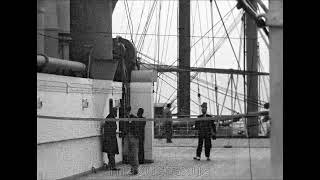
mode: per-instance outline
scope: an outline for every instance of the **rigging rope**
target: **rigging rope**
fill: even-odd
[[[269,76],[265,78],[261,77],[264,79],[262,79],[264,87],[265,85],[266,95],[269,102],[269,94],[266,92],[270,92],[269,91],[267,87],[269,86],[267,86],[265,81],[269,81],[270,82]],[[258,64],[260,68],[261,71],[265,70],[264,69],[263,65],[260,59],[258,59]],[[268,80],[265,80],[266,79]]]
[[[211,29],[218,24],[221,20],[215,24],[212,28],[208,30],[204,36],[200,36],[202,37],[196,41],[191,47],[190,49],[193,49],[191,48],[195,46],[194,45],[198,44],[196,43],[198,42],[204,37],[205,37],[206,34],[210,32]],[[226,37],[222,37],[224,38],[218,42],[218,47],[215,51],[214,53],[217,52],[222,45],[226,39]],[[228,14],[229,16],[228,15],[227,20],[230,16],[231,9],[223,18],[227,16]],[[177,59],[168,67],[172,67],[172,65],[173,65],[179,60]],[[198,58],[196,61],[196,64],[199,59],[200,59],[201,55],[205,52],[202,52],[202,53]],[[232,31],[234,27],[233,26],[229,26],[232,27],[228,30]],[[207,47],[206,46],[205,50],[210,46],[210,42]],[[218,31],[219,32],[222,26],[221,26]],[[196,77],[197,75],[199,73],[196,73]],[[232,9],[233,10],[235,7]],[[140,53],[142,52],[137,52]],[[210,38],[212,38],[211,36]],[[174,91],[173,93],[175,93]]]
[[[219,25],[219,22],[223,21],[221,19],[214,25],[202,36],[191,46],[191,48],[195,45],[204,37],[205,37],[205,35],[209,33],[218,23]],[[222,19],[224,19],[227,15],[229,17],[231,12],[235,9],[236,6],[234,7],[227,13],[226,14]],[[220,37],[224,39],[226,37]],[[208,37],[211,38],[213,37]],[[218,38],[217,36],[216,38]]]
[[[168,12],[167,18],[166,16],[166,21],[164,33],[166,35],[167,31],[167,27],[169,14],[171,6],[170,5],[171,1],[170,0],[167,8]],[[163,43],[162,44],[162,48],[161,59],[160,63],[162,64],[163,60],[163,56],[164,50],[165,49],[164,45],[166,41],[166,37],[168,40],[168,36],[165,36],[164,39]]]
[[[239,35],[240,37],[241,35],[241,30],[240,33],[238,28],[237,26],[237,31]],[[233,12],[233,11],[231,12],[232,14],[233,19],[235,22],[235,18]],[[230,1],[227,1],[228,3],[229,8],[233,7],[230,5]]]
[[[206,18],[207,26],[207,30],[209,27],[209,23],[208,12],[207,8],[208,10],[208,6],[206,5],[205,4],[206,14]],[[213,38],[212,36],[213,52],[214,50],[215,45],[214,40],[214,33],[213,33],[212,34]],[[210,76],[211,80],[214,79],[213,74],[210,74],[211,78]],[[211,26],[213,27],[214,25],[212,17],[211,16],[212,21]],[[215,67],[212,65],[212,61],[210,61],[210,67]],[[213,115],[215,111],[214,106],[213,105]],[[232,8],[230,6],[231,11],[228,12],[232,12]],[[212,83],[212,88],[214,88],[213,84]],[[213,29],[212,27],[212,33],[213,31]],[[214,58],[215,60],[215,55]],[[214,99],[214,94],[213,97]]]
[[[133,43],[133,25],[131,28],[132,23],[132,21],[130,26],[130,21],[131,19],[128,5],[127,0],[124,1],[126,13],[128,24],[129,29],[130,33],[131,40]]]
[[[171,29],[172,25],[171,27],[172,24],[172,21],[173,17],[172,19],[173,15],[174,9],[173,7],[172,10],[169,26],[169,34]],[[168,44],[167,45],[166,48],[165,59],[167,59],[167,54],[169,46],[168,43],[169,44],[169,36],[167,36],[167,40]]]
[[[260,105],[258,106],[262,107],[266,102],[266,101],[261,100],[257,102],[258,101],[252,100],[254,99],[247,98],[247,102],[250,104]],[[198,78],[195,79],[205,84],[207,83],[205,80]],[[206,86],[205,85],[201,85],[200,82],[199,85],[206,88]],[[224,92],[220,92],[219,90],[216,92],[223,94],[224,94]],[[243,99],[239,99],[241,98],[237,96],[239,95],[236,96],[238,100],[242,100]],[[217,86],[221,89],[226,89],[220,86]],[[214,91],[213,87],[208,89]],[[194,82],[190,82],[192,83],[197,84],[199,83]],[[230,95],[228,94],[226,95],[230,97]],[[240,93],[236,92],[238,93],[236,94],[242,94]],[[209,83],[211,84],[212,83],[208,82]],[[235,83],[234,85],[236,86]]]
[[[200,33],[202,37],[202,29],[200,15],[199,5],[198,0],[197,1],[197,6],[198,14],[200,29]],[[209,113],[212,114],[211,111],[211,103],[209,100]],[[204,53],[204,48],[203,39],[201,40],[202,48],[202,49]],[[210,97],[208,87],[208,83],[207,85],[207,93],[208,97]],[[207,83],[208,82],[207,77],[207,73],[204,73]],[[204,63],[205,65],[205,57],[203,56],[202,55]],[[204,65],[203,67],[205,67]]]
[[[214,83],[211,83],[200,78],[195,78],[195,80],[197,80],[205,84],[208,83],[211,85]],[[251,100],[253,99],[247,98],[248,102],[250,103],[254,103],[262,106],[264,104],[260,103],[256,103],[258,102]],[[221,89],[226,89],[221,86],[217,86]],[[237,92],[239,94],[243,96],[244,96],[244,94]],[[191,83],[196,83],[192,81],[191,81]],[[175,73],[171,72],[169,72],[173,74]],[[214,90],[210,88],[208,88],[211,90]],[[262,102],[266,103],[267,102],[261,101]],[[143,58],[142,61],[143,59],[146,63],[147,61],[146,62]],[[206,86],[200,85],[204,87]],[[219,93],[220,93],[219,89],[218,92]]]
[[[217,80],[216,73],[214,73],[214,79],[215,85],[214,90],[215,88],[215,94],[216,102],[218,102],[218,95],[217,91],[218,89],[217,84]],[[210,0],[210,5],[211,17],[211,21],[213,25],[213,12],[212,1]],[[213,51],[215,51],[214,38],[214,32],[212,27],[212,33],[213,39],[212,37],[213,45]],[[216,67],[215,54],[214,56],[215,52],[213,55],[213,65],[214,63],[213,67],[215,68]],[[219,107],[216,103],[216,114],[219,115]],[[221,22],[223,23],[223,18],[221,18]],[[228,32],[226,30],[226,32],[228,36]],[[233,12],[232,10],[231,12]]]
[[[156,6],[157,0],[155,0],[152,5],[152,8],[151,8],[147,18],[146,23],[143,30],[142,35],[139,40],[138,45],[137,47],[138,51],[141,51],[143,47],[144,42],[146,35],[147,32],[149,28],[152,17],[154,13],[154,10]]]
[[[175,89],[177,89],[171,85],[171,84],[166,82],[163,78],[159,77],[161,79]],[[209,98],[205,96],[202,96],[205,98],[209,100],[210,101],[216,102],[214,101]],[[169,76],[165,74],[164,75],[166,76],[170,79],[174,81],[176,80],[173,79]],[[197,91],[196,91],[192,89],[190,90],[197,93]],[[232,109],[225,107],[227,109],[232,111]],[[237,111],[234,112],[239,113]]]
[[[132,36],[131,41],[135,46],[135,42],[133,40],[133,36],[134,30],[132,21],[131,14],[134,3],[134,2],[131,3],[131,7],[129,11],[129,7],[128,2],[126,2],[127,4],[128,9],[128,13],[131,25],[132,32]]]
[[[147,0],[144,0],[143,5],[142,12],[141,12],[139,24],[137,29],[136,34],[135,41],[133,42],[137,42],[137,38],[140,27],[141,22],[145,7],[145,1]]]
[[[264,101],[260,101],[263,103],[259,103],[250,99],[251,98],[247,98],[247,101],[250,103],[258,105],[262,107],[266,102]],[[226,89],[220,86],[217,86],[221,89]],[[203,80],[199,78],[200,80],[199,81],[204,83],[206,82],[203,82]],[[216,92],[223,94],[223,92],[220,92],[219,90]],[[212,88],[208,88],[213,91],[215,90]],[[205,87],[205,86],[200,84],[200,86]],[[239,98],[238,98],[238,100],[243,100]],[[242,93],[238,93],[236,94],[240,94]],[[227,94],[227,96],[231,96],[229,95]],[[191,82],[194,83],[196,82]]]
[[[157,61],[158,66],[160,63],[160,35],[159,37],[160,32],[161,16],[161,4],[162,4],[160,0],[159,8],[158,12],[159,12],[158,18],[159,16],[158,23],[158,39],[156,43],[158,42],[157,47],[158,47],[156,52],[157,52],[158,56]],[[157,91],[158,93],[159,84],[158,77],[157,80]],[[160,95],[159,97],[158,101],[159,103]]]
[[[201,97],[200,90],[199,81],[197,81],[197,89],[198,93],[197,94],[198,100],[198,104],[201,104]],[[193,23],[192,28],[193,26],[192,33],[193,36],[194,32],[194,26],[195,22],[196,12],[194,12],[194,15],[192,21],[192,25]],[[196,60],[196,58],[197,52],[195,47],[194,49],[194,54]],[[198,108],[199,112],[198,111],[199,115],[201,112],[201,108],[200,105]],[[196,65],[197,67],[197,63],[196,61]]]
[[[150,59],[153,59],[149,57],[145,55],[147,57]],[[220,41],[221,43],[220,44],[222,44],[224,42]],[[221,45],[218,47],[220,48],[221,46]],[[217,47],[216,52],[218,49]],[[175,99],[171,102],[172,103]],[[174,61],[173,65],[175,63]],[[137,52],[140,53],[142,52]],[[174,91],[173,94],[175,93]],[[196,72],[196,74],[197,74],[197,73]],[[195,77],[195,76],[194,75],[194,77]]]
[[[161,65],[163,61],[163,59],[167,59],[167,56],[169,44],[169,36],[165,36],[164,39],[162,48],[161,61]],[[169,34],[171,29],[171,24],[174,10],[173,6],[172,9],[170,5],[171,3],[171,1],[169,1],[168,8],[167,7],[169,13],[170,11],[170,7],[172,10],[171,9],[171,14],[169,26]],[[167,26],[169,14],[168,12],[167,20],[166,18],[165,35],[167,32]],[[163,53],[165,50],[165,54],[163,58]],[[165,47],[165,43],[166,41],[167,45]],[[161,93],[161,89],[163,88],[160,88],[160,92],[158,93]],[[162,80],[161,82],[161,87],[162,85]],[[163,73],[158,74],[160,75]]]
[[[201,96],[209,100],[210,101],[214,102],[215,103],[217,102],[213,100],[208,97],[204,96]],[[167,76],[169,79],[173,80],[171,77],[165,74],[163,75]],[[189,89],[192,91],[196,93],[198,92],[192,89]],[[224,106],[225,108],[231,111],[233,111],[229,108]],[[222,105],[218,103],[218,105],[222,106],[224,105]],[[239,113],[237,111],[234,112]]]
[[[241,69],[239,62],[239,60],[238,60],[236,55],[235,52],[235,51],[231,42],[229,35],[229,33],[228,33],[223,20],[218,6],[216,2],[216,0],[214,0],[216,6],[220,17],[221,20],[222,18],[222,23],[225,30],[227,34],[228,39],[232,49],[234,56],[235,57],[238,64],[238,68]],[[209,1],[212,2],[212,0]]]
[[[177,88],[173,86],[173,85],[169,83],[159,76],[157,77],[159,78],[166,83],[171,87],[175,89],[177,89]],[[198,104],[194,101],[191,99],[192,102],[199,106],[201,105],[199,104]],[[196,112],[191,109],[190,111],[196,113],[198,112]],[[173,108],[172,111],[174,110]]]
[[[218,46],[213,53],[216,53],[220,48],[226,39],[226,35],[223,39],[219,39],[221,40],[219,41],[217,46]],[[230,32],[231,31],[233,30],[235,25],[231,25],[229,28]],[[139,53],[150,59],[153,59],[148,56],[138,51],[138,53]],[[202,53],[198,58],[196,61],[196,64],[199,59],[200,59],[201,55],[205,52],[202,52]],[[177,58],[172,64],[173,65],[176,61],[177,63]],[[207,45],[206,50],[209,46],[209,43],[208,46]],[[205,64],[201,65],[203,66],[207,65]],[[240,15],[241,14],[237,15],[240,16]],[[206,64],[208,61],[207,59],[207,61]],[[210,57],[211,59],[211,56]]]
[[[217,43],[217,47],[213,50],[215,51],[212,51],[211,55],[210,54],[208,58],[206,58],[206,62],[203,64],[201,65],[204,66],[212,59],[210,58],[214,56],[212,55],[216,55],[215,54],[220,48],[225,41],[227,37],[228,31],[225,32],[226,35],[224,39],[219,39],[221,40]],[[240,13],[238,16],[239,21],[235,23],[232,23],[229,28],[229,31],[232,32],[236,26],[238,22],[239,24],[240,20]],[[195,73],[192,77],[198,76],[197,75],[197,73]],[[199,60],[199,59],[200,58],[196,59]]]
[[[215,52],[214,51],[208,59],[207,59],[206,63],[209,61],[212,56],[212,55],[218,51],[225,39],[223,39],[218,42],[218,46],[215,50]],[[192,74],[191,83],[195,77],[200,73],[198,72],[196,72],[196,74],[195,72],[193,76]],[[236,26],[232,24],[232,26],[230,26],[231,32],[234,28]],[[170,102],[172,103],[176,100],[177,96]],[[172,92],[175,93],[175,92],[176,91]],[[219,43],[220,41],[220,45]]]
[[[235,108],[236,100],[238,100],[239,109],[240,109],[240,113],[242,113],[241,105],[240,104],[240,99],[239,101],[240,97],[239,99],[237,90],[238,80],[238,79],[237,79],[237,83],[236,85],[233,79],[233,81],[235,88],[235,99],[234,106]],[[238,76],[237,74],[237,78],[238,78]],[[236,98],[238,97],[238,99]]]
[[[229,78],[228,81],[227,88],[224,98],[223,102],[223,106],[224,106],[227,94],[229,87],[231,78]],[[222,106],[220,114],[222,114],[223,110],[223,108]],[[219,114],[218,112],[217,115]],[[232,108],[232,107],[231,106],[231,108]]]
[[[241,60],[242,45],[243,39],[242,40],[243,35],[242,33],[243,31],[243,26],[241,23],[240,28],[240,38],[239,49],[239,53],[238,58],[240,62]],[[239,75],[237,73],[236,77],[237,75],[237,78],[235,86],[235,93],[236,91],[235,97],[237,97],[237,95],[238,91],[237,91],[239,79]],[[240,111],[241,112],[242,112],[240,104],[239,105]],[[239,104],[241,102],[238,101]],[[243,14],[242,12],[241,14]]]

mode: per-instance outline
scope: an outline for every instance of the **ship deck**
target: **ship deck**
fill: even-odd
[[[214,179],[216,180],[223,179],[227,180],[236,179],[240,180],[245,179],[272,179],[270,162],[270,139],[218,139],[213,142],[213,147],[211,150],[211,161],[206,161],[204,155],[204,149],[202,152],[201,161],[192,160],[195,154],[197,143],[197,138],[191,139],[173,139],[173,143],[167,144],[164,139],[154,139],[153,146],[153,157],[154,163],[139,165],[139,174],[134,176],[130,175],[129,176],[130,166],[123,163],[117,166],[122,170],[118,171],[110,171],[102,170],[75,178],[76,179],[86,180],[101,179]],[[231,145],[233,148],[224,148],[225,145]],[[249,140],[250,142],[250,149],[249,146]]]

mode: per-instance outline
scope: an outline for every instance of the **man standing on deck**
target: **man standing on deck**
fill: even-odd
[[[197,120],[199,121],[195,121],[195,127],[198,131],[198,146],[196,152],[196,157],[192,158],[195,160],[200,160],[202,150],[203,142],[204,140],[205,148],[205,155],[208,161],[210,161],[210,151],[212,146],[211,143],[211,138],[215,140],[216,128],[215,124],[213,120]],[[199,117],[212,117],[212,116],[207,114],[207,103],[205,102],[201,105],[202,111],[202,115],[197,116]]]
[[[167,120],[165,120],[165,132],[167,143],[172,143],[172,120],[169,120],[172,118],[172,114],[170,109],[171,107],[171,105],[170,102],[164,110],[163,113],[163,118],[170,118]]]
[[[139,164],[144,164],[144,145],[145,129],[146,121],[139,121],[138,124],[139,122],[138,128],[139,126],[139,152],[138,154]],[[144,118],[143,116],[144,110],[143,108],[139,108],[137,113],[137,117],[140,118]]]
[[[110,165],[106,166],[106,169],[119,171],[117,170],[121,170],[115,167],[115,154],[119,154],[117,139],[116,134],[117,125],[115,121],[109,121],[108,118],[115,119],[117,112],[117,108],[113,107],[111,110],[111,111],[107,117],[106,116],[107,119],[103,125],[102,128],[102,151],[107,154],[109,162],[109,164]]]
[[[139,122],[137,121],[124,121],[122,127],[121,126],[122,135],[124,138],[124,150],[128,156],[128,160],[130,165],[131,165],[131,174],[134,175],[138,174],[138,168],[139,164],[138,157],[139,137]],[[130,114],[131,110],[131,108],[129,105],[126,109],[127,115],[126,117],[131,118],[135,118],[137,117],[132,114]]]
[[[120,136],[122,139],[123,152],[122,150],[123,158],[122,162],[123,164],[127,164],[129,163],[128,156],[128,148],[127,150],[128,141],[127,143],[128,138],[125,138],[124,129],[127,122],[125,121],[119,121],[119,126]],[[122,117],[127,118],[135,118],[136,116],[135,117],[132,113],[131,115],[131,108],[130,106],[126,106],[124,109],[124,116]]]

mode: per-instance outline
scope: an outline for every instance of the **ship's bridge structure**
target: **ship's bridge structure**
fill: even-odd
[[[37,0],[38,9],[37,14],[37,180],[58,179],[283,179],[282,174],[282,103],[282,0],[274,0],[269,2],[269,7],[262,16],[255,13],[250,4],[251,0],[238,0],[238,9],[244,9],[257,25],[263,29],[269,38],[270,44],[270,73],[224,69],[190,67],[190,62],[186,62],[188,54],[180,52],[180,65],[167,67],[142,63],[137,56],[137,46],[132,40],[119,36],[113,37],[112,24],[112,14],[117,5],[127,1],[109,0]],[[166,143],[155,131],[155,123],[166,121],[159,115],[166,104],[155,103],[154,85],[159,77],[158,73],[174,72],[181,73],[179,77],[187,77],[188,81],[180,82],[180,95],[178,95],[178,113],[175,117],[177,122],[193,122],[200,119],[193,117],[183,104],[190,101],[190,89],[186,83],[190,82],[190,75],[192,71],[197,72],[232,74],[252,76],[261,76],[270,75],[270,107],[265,111],[250,112],[232,115],[217,115],[212,118],[204,118],[200,120],[214,120],[217,124],[228,121],[232,123],[244,119],[254,119],[258,117],[267,117],[272,121],[270,138],[252,138],[247,134],[246,138],[236,138],[225,136],[212,141],[211,161],[206,161],[203,155],[200,161],[193,160],[198,143],[196,135],[183,138],[173,138],[173,143]],[[145,163],[139,165],[139,172],[136,176],[129,175],[130,166],[123,163],[123,144],[119,129],[119,121],[131,121],[132,119],[124,118],[124,109],[127,105],[131,106],[134,115],[140,107],[144,109],[144,119],[134,119],[138,121],[146,121],[144,143],[144,151]],[[106,171],[103,164],[108,160],[102,152],[101,127],[113,107],[117,107],[117,118],[112,120],[117,122],[117,137],[119,152],[115,160],[121,171]],[[189,1],[181,1],[180,12],[188,16],[186,9],[190,8]],[[181,33],[188,33],[188,27],[183,24],[185,20],[180,20]],[[180,44],[190,44],[187,39],[180,39]],[[188,49],[188,47],[181,45],[181,48]],[[263,2],[257,1],[262,6]]]

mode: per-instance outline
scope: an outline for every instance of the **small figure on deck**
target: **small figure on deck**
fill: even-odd
[[[204,141],[205,151],[205,155],[208,161],[210,161],[210,151],[212,146],[211,141],[211,137],[214,141],[216,138],[216,127],[214,121],[215,120],[197,120],[199,121],[195,121],[195,127],[198,131],[198,146],[196,152],[196,157],[192,158],[195,160],[200,160],[203,145],[203,141]],[[211,115],[207,114],[207,103],[204,102],[201,106],[202,110],[202,115],[197,116],[199,117],[212,117]]]
[[[146,121],[140,121],[138,122],[139,126],[138,124],[139,132],[139,152],[138,154],[139,164],[144,164],[144,143],[145,133],[145,129]],[[144,117],[143,116],[144,110],[143,108],[139,108],[137,113],[137,117],[140,118],[146,118]]]
[[[115,154],[119,154],[117,138],[116,135],[117,125],[115,121],[111,121],[107,119],[115,119],[117,115],[117,108],[113,107],[111,110],[111,111],[107,117],[105,122],[102,126],[102,149],[103,153],[107,153],[107,155],[109,162],[108,167],[105,162],[106,169],[111,170],[121,170],[115,167]]]
[[[169,118],[167,121],[166,119],[164,124],[165,126],[165,132],[167,143],[172,143],[172,120],[169,120],[172,118],[172,114],[170,108],[171,108],[171,104],[169,102],[163,112],[163,118]]]

